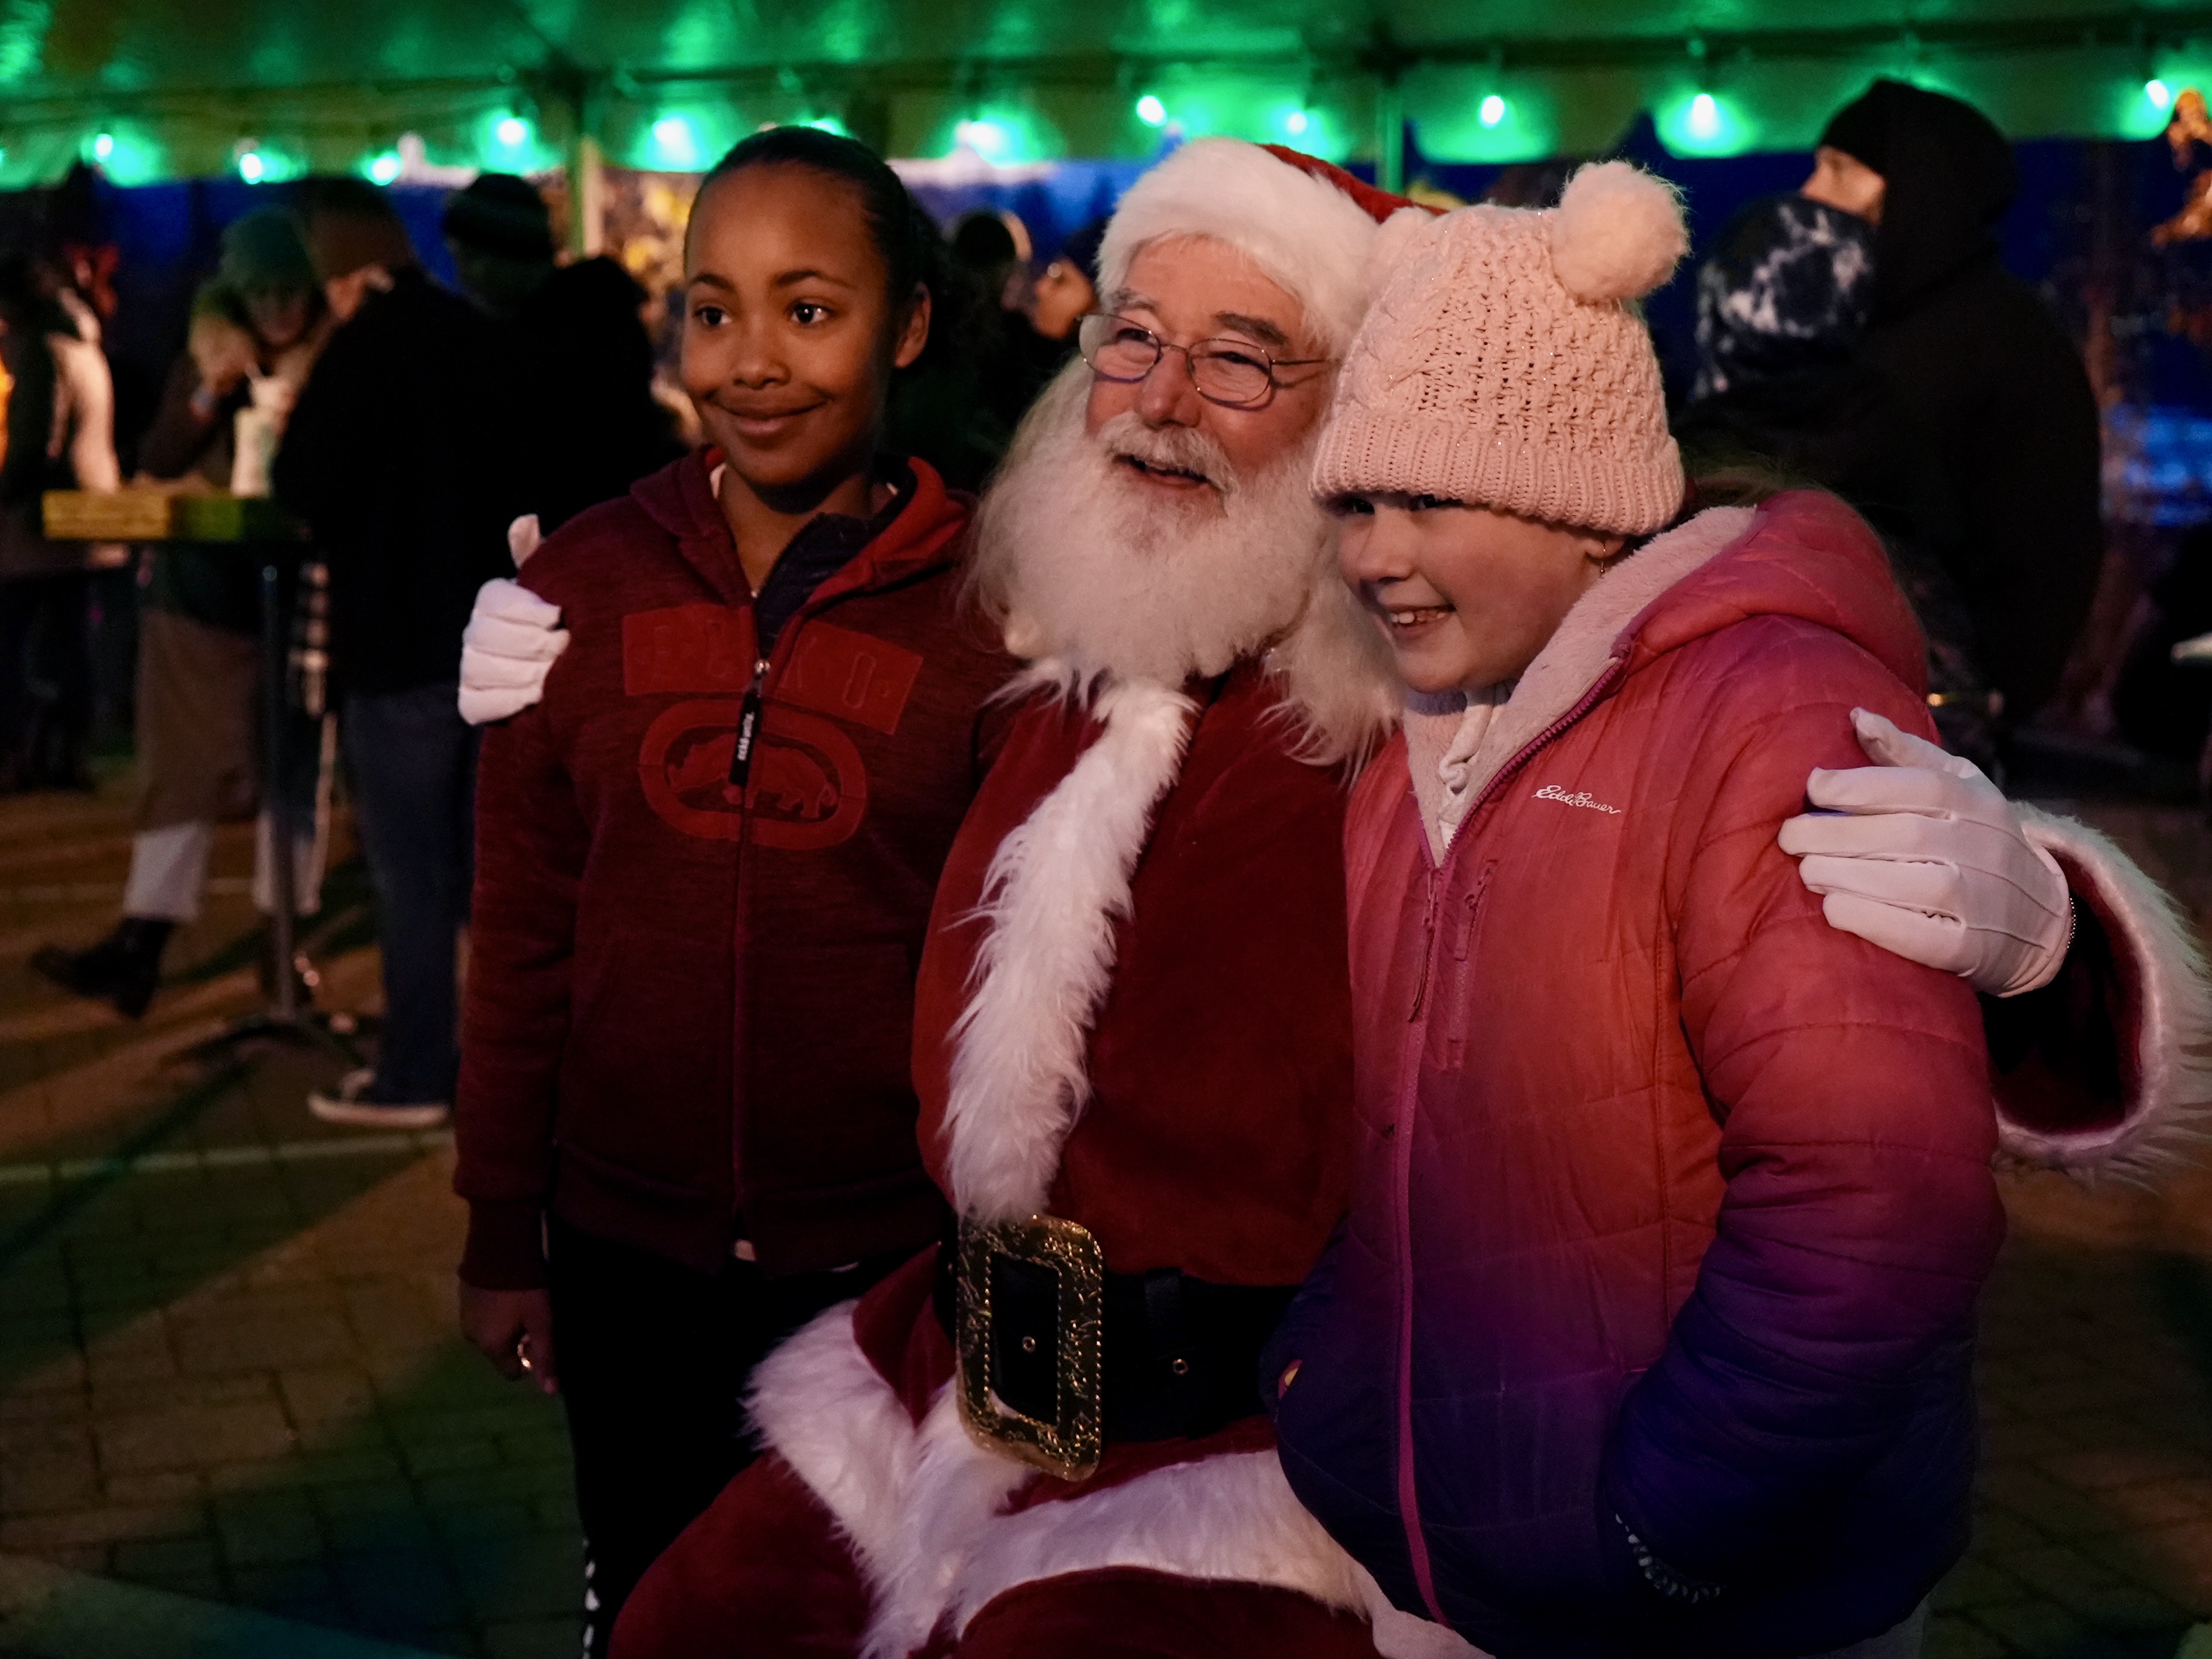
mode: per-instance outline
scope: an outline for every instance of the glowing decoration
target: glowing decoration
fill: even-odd
[[[97,161],[105,162],[111,159],[115,150],[115,140],[112,133],[101,132],[93,139],[91,147],[93,155]]]
[[[369,157],[362,170],[371,180],[380,185],[390,185],[397,180],[402,170],[402,160],[395,151],[386,151]]]
[[[691,122],[682,115],[671,114],[661,117],[652,125],[651,134],[653,158],[664,167],[674,170],[695,169],[700,163],[700,147],[697,134]]]
[[[2143,88],[2144,97],[2154,109],[2164,112],[2172,102],[2172,92],[2162,79],[2154,76],[2146,82]]]
[[[1478,118],[1485,128],[1496,128],[1503,122],[1507,112],[1506,100],[1499,94],[1493,93],[1484,97],[1479,106]]]
[[[267,173],[267,167],[262,156],[255,149],[246,149],[239,154],[236,163],[237,172],[243,181],[250,185],[258,184],[263,181]]]
[[[1741,106],[1734,100],[1702,88],[1656,111],[1660,137],[1668,149],[1676,155],[1715,157],[1738,155],[1753,149],[1758,134]]]
[[[1146,94],[1136,101],[1135,112],[1139,120],[1150,126],[1159,127],[1167,121],[1167,111],[1162,100],[1154,94]]]
[[[1311,124],[1308,114],[1304,109],[1294,109],[1283,117],[1283,127],[1285,133],[1293,137],[1304,137]]]
[[[956,128],[955,136],[957,143],[973,150],[986,160],[996,163],[1003,163],[1012,159],[1013,140],[1006,125],[998,121],[979,118],[962,120]]]
[[[494,130],[495,138],[501,146],[509,149],[520,149],[529,143],[532,134],[530,124],[520,116],[510,114],[498,120]]]

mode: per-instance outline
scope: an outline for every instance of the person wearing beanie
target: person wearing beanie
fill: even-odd
[[[2055,694],[2096,586],[2101,561],[2098,410],[2081,354],[2042,297],[2000,264],[1998,224],[2018,190],[2018,172],[2005,138],[1980,111],[1945,94],[1885,78],[1835,115],[1822,135],[1804,195],[1864,218],[1873,228],[1877,283],[1865,359],[1887,381],[1910,418],[1926,433],[1963,521],[1949,570],[1973,623],[1977,654],[2014,725],[2027,722]]]
[[[307,242],[334,313],[342,320],[300,397],[274,465],[275,494],[308,524],[329,567],[332,666],[342,744],[354,787],[357,825],[375,890],[386,1017],[376,1063],[310,1097],[311,1110],[327,1121],[417,1128],[445,1120],[458,1072],[456,950],[470,890],[476,737],[454,711],[460,636],[478,586],[506,568],[506,526],[516,512],[515,471],[491,325],[464,300],[434,283],[421,268],[404,226],[381,192],[363,180],[329,179],[315,186],[307,208]]]
[[[533,185],[515,175],[485,173],[449,198],[441,222],[462,292],[495,325],[508,420],[522,428],[513,448],[520,472],[514,483],[519,506],[537,521],[536,534],[549,535],[586,507],[620,496],[680,453],[668,412],[653,396],[654,350],[641,315],[647,295],[616,259],[603,256],[560,264],[549,208]]]
[[[1697,276],[1699,371],[1692,398],[1673,422],[1677,441],[1705,471],[1780,467],[1785,476],[1830,489],[1850,503],[1881,534],[1929,644],[1929,703],[1946,747],[1994,773],[2000,769],[1990,689],[1978,663],[1975,629],[1954,582],[1963,526],[1933,441],[1863,351],[1875,291],[1874,230],[1862,217],[1792,191],[1747,204],[1723,228]]]
[[[261,795],[260,609],[257,562],[234,546],[167,541],[148,548],[142,569],[134,729],[137,747],[132,854],[121,920],[106,937],[82,949],[49,944],[33,954],[32,968],[46,981],[138,1019],[152,1004],[172,934],[198,918],[218,823],[253,815]],[[234,483],[240,415],[259,409],[281,423],[329,335],[329,317],[298,219],[283,207],[263,207],[240,217],[222,231],[217,270],[194,296],[186,349],[177,358],[137,453],[142,475],[221,491]],[[294,888],[304,911],[318,904],[325,846],[318,827],[322,773],[319,713],[292,709],[284,789],[297,827]],[[257,840],[254,895],[263,911],[271,903],[265,827]],[[286,568],[287,606],[295,568]]]
[[[1128,191],[1105,234],[1080,356],[1044,392],[980,507],[969,559],[974,595],[1029,672],[1017,685],[1012,728],[946,857],[915,983],[913,1074],[925,1167],[955,1221],[940,1244],[785,1341],[755,1372],[750,1416],[761,1455],[645,1575],[616,1627],[611,1659],[887,1656],[1438,1655],[1467,1651],[1411,1595],[1394,1598],[1297,1501],[1275,1454],[1258,1360],[1267,1334],[1355,1198],[1352,1025],[1343,902],[1346,777],[1388,738],[1404,697],[1377,635],[1334,572],[1333,525],[1310,493],[1322,415],[1367,305],[1370,253],[1406,202],[1294,152],[1212,139],[1183,146]],[[1472,373],[1462,354],[1486,349],[1447,283],[1406,304],[1425,344],[1454,361],[1438,391],[1488,412],[1478,443],[1450,412],[1370,427],[1374,453],[1567,519],[1595,556],[1674,516],[1684,493],[1647,341],[1620,305],[1569,305],[1523,248],[1509,263],[1528,299]],[[1554,315],[1574,325],[1576,375],[1500,337]],[[1951,858],[1966,836],[2008,847],[1988,811],[1970,828],[1919,819]],[[2033,973],[2050,951],[2042,940],[1980,963]],[[1619,260],[1584,247],[1601,287]],[[1541,402],[1542,428],[1507,418]]]
[[[1972,1512],[1975,1301],[2004,1230],[1989,1162],[1998,1140],[1979,1013],[1969,986],[1831,927],[1779,838],[1824,769],[1854,767],[1863,742],[1936,769],[1960,768],[1930,743],[1921,637],[1872,530],[1834,495],[1791,489],[1753,504],[1691,507],[1638,300],[1668,278],[1687,245],[1672,187],[1616,161],[1583,167],[1550,210],[1486,207],[1390,220],[1370,256],[1378,293],[1340,374],[1312,483],[1341,525],[1339,559],[1407,690],[1406,728],[1355,786],[1346,830],[1357,1126],[1350,1214],[1261,1362],[1289,1483],[1395,1604],[1499,1659],[1917,1655],[1929,1592],[1963,1552]],[[2040,851],[2049,880],[2015,925],[2066,901],[2057,860]]]

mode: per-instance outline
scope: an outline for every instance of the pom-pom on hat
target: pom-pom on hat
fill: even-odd
[[[1552,210],[1474,206],[1433,219],[1401,212],[1382,228],[1370,254],[1376,297],[1346,357],[1313,472],[1316,495],[1407,494],[1486,506],[1551,522],[1636,536],[1663,527],[1683,501],[1683,471],[1667,422],[1657,357],[1635,301],[1666,281],[1688,247],[1679,201],[1669,185],[1622,161],[1581,167]]]
[[[1365,306],[1367,261],[1381,222],[1413,205],[1407,198],[1382,191],[1325,162],[1286,149],[1210,137],[1186,143],[1139,179],[1122,198],[1105,232],[1098,256],[1098,291],[1108,300],[1124,287],[1136,255],[1149,243],[1173,237],[1203,237],[1233,246],[1300,303],[1330,355],[1340,354],[1350,343]]]

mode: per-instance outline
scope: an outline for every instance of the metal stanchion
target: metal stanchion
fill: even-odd
[[[286,742],[288,642],[281,592],[282,565],[274,548],[264,550],[259,571],[262,674],[263,805],[269,825],[270,924],[274,974],[273,1001],[184,1051],[183,1058],[203,1062],[228,1058],[242,1044],[271,1042],[325,1050],[340,1056],[349,1067],[361,1065],[363,1057],[328,1014],[301,1000],[296,965],[296,874],[294,861],[293,805],[288,784]]]

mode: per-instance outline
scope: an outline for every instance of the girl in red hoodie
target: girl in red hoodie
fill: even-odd
[[[793,1328],[911,1255],[939,1232],[941,1203],[918,1157],[908,1062],[913,976],[940,866],[986,763],[988,703],[1012,666],[959,604],[957,557],[970,509],[926,464],[878,453],[893,376],[921,358],[931,333],[934,234],[890,169],[860,145],[808,129],[776,129],[742,143],[703,181],[688,230],[683,373],[711,445],[570,521],[530,558],[523,585],[565,617],[568,641],[538,704],[487,734],[479,781],[477,872],[457,1121],[458,1187],[471,1213],[459,1285],[465,1331],[504,1373],[565,1395],[587,1553],[588,1650],[597,1652],[642,1569],[749,1459],[739,1404],[753,1361]]]
[[[1623,163],[1578,173],[1554,212],[1486,209],[1390,222],[1373,258],[1389,276],[1342,370],[1315,485],[1343,514],[1342,565],[1386,630],[1413,701],[1407,731],[1359,781],[1346,826],[1358,1146],[1351,1217],[1273,1345],[1281,1457],[1293,1488],[1406,1613],[1447,1626],[1498,1659],[1650,1654],[1732,1659],[1914,1652],[1923,1598],[1964,1548],[1974,1452],[1971,1363],[1975,1301],[2001,1236],[1988,1061],[1971,988],[1830,927],[1776,836],[1802,805],[1808,769],[1858,764],[1854,726],[1928,734],[1921,639],[1872,532],[1835,497],[1805,491],[1677,520],[1685,490],[1651,345],[1632,301],[1664,279],[1685,246],[1672,192]]]

